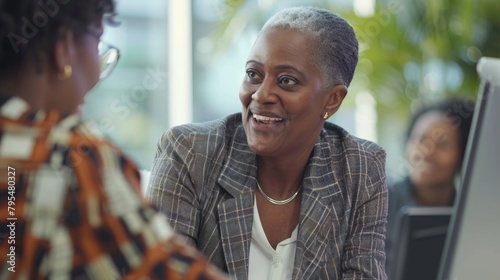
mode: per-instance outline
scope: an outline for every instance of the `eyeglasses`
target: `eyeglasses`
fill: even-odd
[[[106,43],[101,40],[99,42],[98,48],[99,56],[101,64],[100,76],[99,79],[102,80],[106,78],[107,78],[114,68],[118,61],[120,56],[120,52],[119,52],[118,48],[115,47]]]
[[[99,41],[98,46],[98,53],[101,65],[99,81],[107,78],[114,68],[118,61],[120,56],[120,53],[118,48],[107,43],[101,40],[101,36],[97,34],[91,30],[88,30],[87,33],[95,38]]]

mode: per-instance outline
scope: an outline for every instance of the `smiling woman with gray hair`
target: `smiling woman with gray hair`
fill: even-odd
[[[387,209],[387,191],[385,179],[385,152],[375,144],[352,136],[340,127],[326,121],[341,105],[353,76],[358,59],[358,43],[352,27],[338,15],[318,8],[298,7],[283,10],[270,19],[262,29],[249,54],[239,95],[243,112],[210,122],[178,126],[167,131],[160,140],[151,176],[149,195],[152,201],[166,216],[173,226],[198,248],[214,263],[237,279],[386,279],[384,246]]]

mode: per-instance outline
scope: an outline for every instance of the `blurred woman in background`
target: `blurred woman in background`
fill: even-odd
[[[388,229],[386,245],[389,266],[391,261],[391,243],[397,234],[395,227],[397,214],[403,206],[449,206],[453,204],[470,128],[473,114],[474,102],[458,99],[449,99],[433,105],[421,108],[412,118],[407,131],[406,144],[406,154],[408,161],[409,173],[407,177],[393,185],[389,186],[389,198]]]

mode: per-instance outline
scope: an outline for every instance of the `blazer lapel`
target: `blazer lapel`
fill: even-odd
[[[218,182],[232,197],[221,202],[218,207],[218,212],[222,245],[229,275],[238,279],[247,279],[248,275],[248,261],[251,238],[251,233],[253,221],[254,187],[256,183],[255,177],[256,173],[255,154],[248,149],[245,135],[242,128],[240,132],[236,131],[233,143],[229,150],[229,154],[227,163],[224,167]]]
[[[248,275],[248,261],[251,238],[251,232],[253,220],[253,193],[247,193],[235,198],[229,199],[219,205],[219,219],[221,234],[221,240],[229,275],[233,276],[237,279],[247,279]]]
[[[329,236],[334,233],[334,227],[338,226],[339,214],[344,216],[342,204],[332,202],[342,200],[341,191],[331,162],[334,158],[335,151],[331,151],[329,144],[319,140],[314,149],[313,155],[310,160],[305,175],[303,182],[303,189],[301,205],[299,228],[294,266],[293,279],[320,279],[319,275],[325,264],[329,246],[333,248],[332,244],[327,243],[333,239]]]
[[[294,279],[317,279],[319,271],[323,268],[325,261],[325,254],[328,246],[327,242],[332,226],[331,220],[332,218],[332,211],[327,205],[323,203],[323,199],[320,194],[309,191],[303,193],[299,229],[294,267]]]

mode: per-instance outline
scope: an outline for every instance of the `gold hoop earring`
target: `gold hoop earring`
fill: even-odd
[[[329,115],[328,111],[327,113],[326,111],[325,114],[321,117],[325,120],[328,119]]]
[[[61,80],[65,80],[71,77],[72,73],[72,66],[70,65],[65,65],[64,68],[64,72],[63,74],[59,74],[59,79]]]

